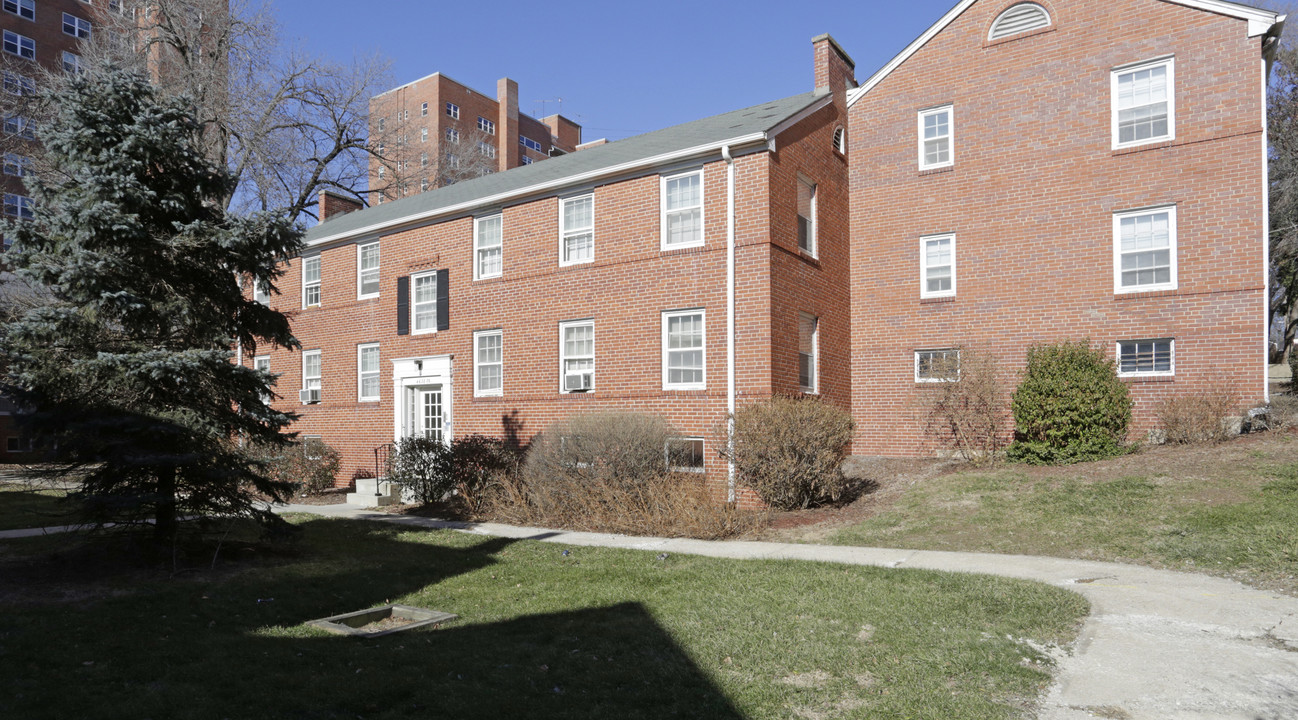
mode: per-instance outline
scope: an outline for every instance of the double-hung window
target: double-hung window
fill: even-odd
[[[1124,341],[1117,342],[1118,360],[1118,375],[1123,376],[1169,376],[1174,374],[1174,340],[1170,338],[1146,340]]]
[[[474,368],[475,396],[500,396],[503,391],[503,335],[500,329],[474,332],[475,363]]]
[[[4,123],[4,132],[11,135],[25,139],[34,139],[34,127],[31,120],[23,116],[6,116]]]
[[[254,370],[264,373],[270,373],[270,355],[263,355],[261,356],[254,356],[253,365]],[[272,395],[269,392],[260,394],[260,398],[263,403],[269,405],[273,400]]]
[[[562,393],[587,392],[594,390],[595,357],[594,324],[593,319],[560,323],[560,389]]]
[[[425,127],[420,130],[420,143],[426,143],[428,139],[429,133],[428,129],[429,128]]]
[[[34,39],[6,30],[3,33],[3,40],[2,47],[4,52],[27,59],[35,59],[35,46]]]
[[[428,111],[429,105],[426,101],[421,104],[420,117],[424,117],[428,115]]]
[[[358,299],[365,299],[378,297],[380,293],[380,247],[378,242],[357,245]]]
[[[483,117],[479,116],[477,122],[478,129],[489,135],[495,135],[495,124],[494,122]]]
[[[413,334],[418,334],[436,332],[438,328],[437,307],[437,271],[433,271],[410,276],[412,298],[411,307],[412,320],[411,324]]]
[[[485,157],[493,159],[497,157],[496,147],[492,144],[479,141],[478,146],[479,152]]]
[[[254,302],[268,306],[270,302],[270,295],[268,283],[258,281],[254,279],[252,286]]]
[[[696,437],[682,437],[680,438],[671,438],[666,441],[665,451],[668,469],[673,472],[704,473],[704,439]]]
[[[380,345],[375,343],[357,345],[358,377],[358,402],[377,402],[380,398]]]
[[[320,402],[322,385],[321,374],[321,350],[303,352],[303,382],[302,389],[309,392],[304,393],[304,402]]]
[[[918,112],[918,155],[919,169],[924,170],[951,166],[954,162],[953,132],[954,122],[952,104],[925,110]]]
[[[800,177],[798,181],[797,214],[798,236],[799,249],[813,257],[817,255],[816,185]]]
[[[929,382],[941,382],[959,379],[960,350],[956,349],[917,350],[914,354],[914,379],[916,383]]]
[[[27,196],[16,194],[6,193],[3,197],[3,211],[6,216],[27,220],[31,219],[34,215],[33,208],[33,202],[31,198]]]
[[[319,255],[303,258],[303,268],[302,272],[303,286],[303,307],[309,307],[321,306],[321,259]]]
[[[67,13],[62,13],[62,25],[63,33],[69,35],[79,38],[89,38],[91,34],[91,23],[87,20],[72,15]]]
[[[475,279],[482,279],[498,277],[503,273],[502,215],[498,213],[487,217],[476,218],[474,226],[475,267]]]
[[[702,169],[665,177],[661,181],[661,201],[662,213],[661,224],[662,250],[702,245],[704,241],[703,224],[703,204]]]
[[[818,317],[805,313],[799,313],[799,387],[805,393],[817,393],[819,388],[818,383],[818,334],[819,328]]]
[[[84,70],[83,66],[81,56],[71,52],[62,51],[62,66],[64,71],[70,74],[79,74]]]
[[[3,154],[3,174],[20,177],[30,174],[31,172],[32,158],[15,153],[8,152]]]
[[[1174,61],[1171,57],[1158,60],[1113,70],[1111,74],[1113,149],[1116,149],[1175,139]]]
[[[921,270],[921,298],[947,297],[956,295],[955,235],[946,235],[923,237],[920,242]]]
[[[34,20],[35,14],[35,0],[3,0],[3,10],[28,20]]]
[[[459,131],[454,128],[446,128],[445,135],[446,141],[450,143],[458,143],[460,138]]]
[[[445,114],[453,119],[458,119],[460,116],[460,110],[457,104],[446,102],[445,105]]]
[[[560,265],[568,265],[591,262],[594,256],[593,213],[593,193],[577,197],[562,199],[560,203]]]
[[[1176,227],[1176,206],[1119,213],[1114,214],[1114,293],[1168,290],[1177,288]]]
[[[3,88],[5,92],[12,95],[21,96],[34,94],[35,90],[35,82],[33,78],[6,70],[3,73]]]
[[[663,390],[692,390],[705,388],[705,314],[702,309],[664,312],[662,316],[662,350]]]

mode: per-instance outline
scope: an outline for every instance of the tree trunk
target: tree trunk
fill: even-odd
[[[174,539],[177,531],[176,470],[173,466],[158,470],[158,483],[157,487],[158,499],[155,509],[155,526],[154,539],[156,544],[161,545],[170,544]]]

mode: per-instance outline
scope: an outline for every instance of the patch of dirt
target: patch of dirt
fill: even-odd
[[[391,616],[372,622],[356,629],[366,632],[379,632],[398,628],[415,622],[408,618]]]
[[[792,673],[780,679],[781,683],[801,688],[819,688],[824,686],[831,678],[830,674],[824,671],[817,670],[806,673]]]
[[[297,504],[312,505],[327,505],[344,504],[346,501],[346,494],[352,491],[348,488],[333,488],[322,492],[318,494],[302,494],[290,498],[290,501]]]

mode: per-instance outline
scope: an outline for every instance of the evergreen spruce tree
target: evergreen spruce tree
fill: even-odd
[[[297,254],[302,230],[286,218],[268,214],[232,216],[220,201],[232,187],[232,176],[203,155],[200,130],[182,99],[162,99],[143,77],[109,68],[78,76],[60,91],[57,118],[39,133],[53,171],[28,180],[36,212],[32,221],[8,223],[4,231],[15,243],[8,260],[19,275],[48,290],[48,301],[0,327],[0,390],[31,411],[28,429],[60,454],[60,471],[85,474],[81,492],[90,521],[152,519],[157,541],[174,540],[178,519],[187,516],[251,516],[273,525],[275,517],[257,504],[254,492],[280,500],[289,488],[273,479],[243,449],[244,443],[287,443],[283,428],[294,418],[265,404],[274,376],[233,363],[233,347],[252,353],[259,344],[297,347],[286,316],[247,298],[241,288],[250,282],[273,283],[278,276],[275,260]]]

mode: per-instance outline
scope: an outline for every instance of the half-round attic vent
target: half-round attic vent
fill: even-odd
[[[1052,23],[1048,12],[1041,6],[1034,3],[1020,3],[1009,8],[999,15],[992,25],[989,36],[992,41],[1018,34],[1047,27]]]

